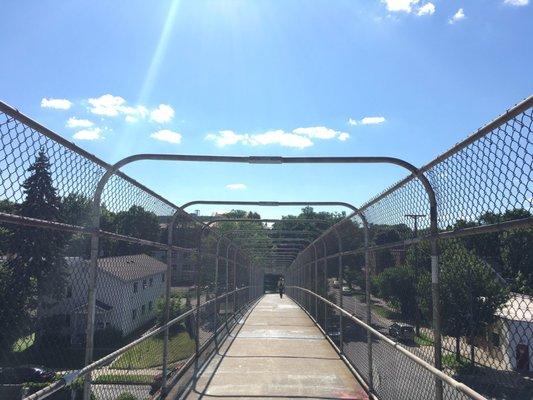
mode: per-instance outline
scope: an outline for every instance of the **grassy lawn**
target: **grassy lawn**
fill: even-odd
[[[33,345],[35,341],[35,333],[30,334],[30,335],[23,337],[20,338],[13,344],[12,351],[17,353],[25,351],[27,349]]]
[[[415,335],[415,343],[419,345],[420,346],[432,346],[433,344],[433,342],[430,337],[425,334],[422,332],[421,331],[419,335]]]
[[[388,319],[397,321],[401,320],[401,315],[397,312],[376,304],[371,304],[371,308],[376,314],[380,316]]]
[[[112,368],[121,369],[131,369],[148,368],[160,366],[162,363],[163,339],[162,335],[148,339],[126,352],[110,365]],[[172,335],[169,339],[169,362],[172,363],[188,358],[194,351],[194,341],[189,336],[187,332],[180,332]]]
[[[103,384],[135,384],[146,385],[152,382],[154,377],[151,375],[145,375],[141,374],[129,375],[104,374],[106,375],[101,375],[94,379],[92,383]]]
[[[452,353],[449,353],[442,356],[442,365],[444,368],[448,368],[456,372],[465,372],[471,369],[472,366],[470,361],[466,358],[461,356],[459,360],[456,359],[456,354]]]

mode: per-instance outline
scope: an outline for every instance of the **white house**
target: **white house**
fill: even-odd
[[[509,299],[495,314],[500,318],[492,333],[492,347],[497,349],[504,362],[514,370],[521,372],[528,372],[533,370],[533,297],[521,294],[512,293]]]
[[[100,258],[98,264],[96,286],[96,305],[95,330],[111,327],[119,329],[124,336],[147,323],[155,317],[155,301],[165,294],[166,264],[150,256],[142,254],[124,256]],[[89,268],[89,261],[80,258],[70,257],[65,259],[66,281],[66,290],[63,298],[47,309],[44,315],[48,316],[64,316],[64,325],[57,330],[65,334],[69,334],[72,342],[83,342],[85,337]]]

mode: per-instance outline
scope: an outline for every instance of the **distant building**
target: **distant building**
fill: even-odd
[[[98,261],[96,288],[96,302],[95,331],[110,327],[116,328],[126,335],[147,323],[155,317],[155,301],[165,294],[166,264],[150,256],[143,254],[101,258]],[[85,339],[89,269],[89,261],[75,257],[66,257],[65,261],[66,288],[64,296],[46,309],[39,312],[40,317],[59,317],[65,322],[56,329],[61,334],[69,335],[72,343],[82,343]]]
[[[491,352],[514,370],[521,372],[528,372],[533,370],[533,297],[521,294],[512,293],[509,299],[495,314],[500,318],[494,325],[490,332],[489,344]]]

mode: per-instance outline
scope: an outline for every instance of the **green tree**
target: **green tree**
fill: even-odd
[[[0,332],[13,332],[17,323],[27,319],[29,315],[33,315],[62,294],[64,287],[64,279],[62,265],[62,253],[65,234],[59,231],[27,227],[15,227],[9,241],[8,260],[1,275],[8,281],[8,288],[3,297],[0,304],[3,310],[1,321],[14,324],[7,327],[0,327]],[[28,169],[29,175],[21,186],[25,196],[24,200],[17,208],[17,213],[23,216],[55,222],[61,221],[60,214],[60,200],[53,185],[50,169],[51,165],[45,152],[41,148],[34,162]],[[43,327],[44,330],[53,327]],[[6,314],[12,317],[5,318]]]
[[[113,214],[104,207],[102,210],[101,225],[102,229],[128,236],[157,242],[162,239],[162,231],[159,224],[159,221],[155,213],[145,210],[142,206],[133,205],[130,209]],[[113,256],[143,253],[152,251],[153,247],[125,242],[126,241],[107,240],[102,247],[104,255],[108,256],[113,255]]]
[[[61,199],[61,218],[63,222],[68,224],[86,227],[90,227],[90,222],[92,206],[92,201],[85,196],[77,193],[71,193]],[[73,233],[67,238],[64,252],[66,256],[74,256],[86,258],[90,257],[90,236],[78,233]]]
[[[460,337],[466,337],[473,338],[484,334],[488,326],[495,321],[495,311],[508,299],[508,291],[496,280],[493,272],[484,261],[466,248],[463,243],[458,240],[454,240],[443,245],[442,258],[442,269],[440,279],[441,319],[443,333],[456,338],[456,358],[460,360]],[[471,356],[473,364],[473,354]]]
[[[418,277],[413,268],[409,266],[399,266],[401,267],[388,268],[373,278],[373,287],[380,297],[387,301],[394,307],[399,310],[402,316],[407,320],[413,320],[418,309],[417,304],[417,287]]]

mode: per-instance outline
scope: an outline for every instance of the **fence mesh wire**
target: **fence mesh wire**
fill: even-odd
[[[533,227],[532,142],[533,100],[529,98],[423,168],[436,193],[438,209],[440,296],[443,371],[490,399],[530,399],[533,388],[531,381],[533,365]],[[429,238],[429,201],[423,185],[411,175],[361,206],[359,214],[322,236],[316,245],[325,249],[315,258],[313,246],[308,247],[293,268],[291,275],[295,285],[311,290],[340,306],[364,322],[369,311],[371,326],[430,364],[434,363],[434,338],[432,326],[431,265]],[[372,338],[373,386],[379,398],[434,398],[431,374],[400,354],[393,352],[378,339]],[[364,329],[343,318],[329,306],[324,306],[325,319],[319,312],[316,320],[348,359],[364,380],[369,381],[368,344]],[[313,315],[304,294],[294,292],[297,301]],[[458,392],[444,385],[444,398],[461,398]],[[368,253],[365,260],[364,226],[362,216],[368,223]],[[326,290],[316,289],[314,281],[325,282]],[[372,292],[367,302],[366,287]]]
[[[96,266],[94,344],[92,360],[86,360],[90,278],[91,208],[96,184],[109,166],[4,105],[0,114],[0,217],[0,380],[0,398],[19,398],[41,389],[61,377],[138,339],[136,344],[91,372],[93,398],[115,398],[127,390],[140,399],[156,394],[166,378],[175,390],[182,391],[199,365],[238,322],[247,306],[262,293],[263,273],[254,267],[277,255],[279,265],[288,265],[291,259],[265,228],[252,230],[252,223],[234,224],[226,228],[244,233],[221,238],[222,224],[211,230],[184,213],[176,218],[172,249],[167,248],[167,235],[178,207],[125,175],[116,173],[108,182],[102,195],[100,242]],[[531,399],[533,369],[533,232],[532,139],[533,99],[528,99],[421,169],[435,190],[438,209],[440,296],[443,371],[492,399]],[[290,284],[314,292],[357,317],[431,365],[435,359],[432,311],[428,197],[421,182],[411,175],[363,205],[358,214],[330,229],[298,255],[287,276]],[[289,294],[310,314],[379,398],[435,398],[436,390],[434,375],[388,344],[307,291],[293,289]],[[166,322],[166,305],[171,319],[183,315],[188,316],[168,327],[167,376],[163,376],[164,331],[151,334]],[[82,378],[52,396],[82,397]],[[278,227],[295,230],[296,236],[279,233],[278,237],[317,239],[316,231],[304,235],[288,223]],[[443,383],[444,399],[459,399],[465,396]]]
[[[17,399],[31,395],[86,365],[140,339],[139,343],[91,371],[91,392],[94,399],[113,399],[128,391],[137,398],[149,398],[160,389],[163,381],[163,360],[165,332],[150,334],[166,323],[167,283],[170,278],[168,309],[171,320],[197,307],[197,312],[168,328],[167,368],[168,380],[189,374],[182,368],[191,366],[190,360],[205,351],[218,329],[221,338],[220,326],[230,324],[231,319],[260,292],[247,287],[260,285],[260,277],[251,275],[245,255],[233,252],[232,259],[223,258],[227,243],[222,246],[218,263],[213,239],[203,234],[213,232],[185,214],[178,215],[174,228],[172,249],[167,246],[168,230],[178,207],[121,173],[114,175],[106,185],[102,197],[100,243],[96,267],[94,314],[94,324],[90,332],[94,339],[91,360],[86,359],[90,278],[90,258],[92,201],[96,185],[109,166],[3,104],[0,114],[0,212],[4,214],[0,227],[0,399]],[[82,399],[83,377],[51,395],[52,399]],[[236,288],[243,288],[235,296],[226,294]],[[167,262],[167,251],[172,251],[171,266]],[[225,262],[229,264],[230,273],[226,273]],[[232,283],[223,284],[227,276]],[[8,215],[20,218],[7,220]],[[230,306],[223,307],[227,298]],[[218,295],[218,304],[212,301]]]

